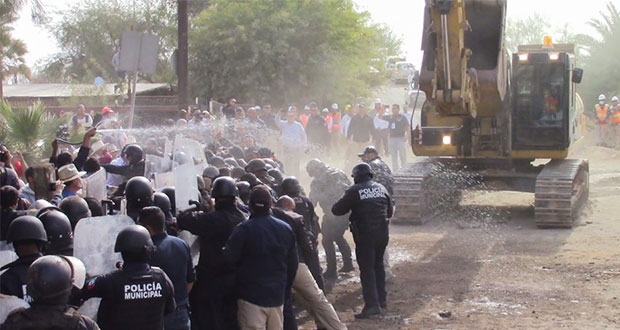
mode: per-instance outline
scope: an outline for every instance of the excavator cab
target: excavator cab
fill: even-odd
[[[519,46],[519,53],[513,54],[512,89],[512,150],[550,150],[561,151],[568,150],[572,140],[578,113],[576,109],[575,89],[576,85],[572,78],[574,66],[574,60],[572,54],[574,47],[570,45],[547,46],[543,45]]]

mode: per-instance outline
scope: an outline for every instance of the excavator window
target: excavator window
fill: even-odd
[[[538,61],[535,58],[526,63],[520,63],[513,68],[513,86],[514,90],[513,99],[513,117],[514,149],[563,148],[567,142],[567,121],[569,104],[565,63],[561,62]]]

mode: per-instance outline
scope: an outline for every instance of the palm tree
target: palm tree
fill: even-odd
[[[42,155],[43,149],[49,149],[49,141],[53,140],[59,127],[67,122],[68,116],[58,117],[45,111],[45,104],[39,103],[31,107],[15,109],[6,101],[0,99],[0,123],[6,143],[14,150],[20,150],[29,161],[35,160],[35,162],[41,159]]]
[[[606,9],[608,13],[600,12],[599,16],[588,21],[588,25],[594,28],[600,35],[604,41],[608,41],[613,40],[614,34],[618,34],[620,26],[620,11],[617,10],[615,5],[611,1],[607,3]]]

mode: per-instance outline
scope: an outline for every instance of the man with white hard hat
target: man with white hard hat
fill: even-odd
[[[607,134],[609,119],[609,106],[606,102],[606,96],[602,94],[598,97],[598,102],[595,106],[596,122],[597,128],[596,133],[597,131],[597,146],[606,145]]]

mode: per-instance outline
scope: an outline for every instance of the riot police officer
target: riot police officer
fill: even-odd
[[[246,171],[255,175],[258,180],[273,190],[275,190],[275,184],[274,179],[268,174],[268,170],[267,165],[263,159],[256,158],[258,159],[252,159],[245,168]]]
[[[333,205],[343,194],[349,186],[350,182],[347,176],[344,172],[329,167],[318,159],[313,159],[307,164],[306,169],[310,177],[312,177],[311,188],[309,195],[310,200],[314,202],[323,209],[324,214],[322,224],[322,244],[325,250],[327,265],[326,272],[322,275],[327,279],[337,279],[337,262],[334,244],[337,245],[342,256],[343,265],[339,272],[349,272],[354,270],[352,262],[351,250],[344,236],[348,226],[348,222],[345,216],[335,216],[330,212]]]
[[[148,265],[154,246],[147,229],[138,225],[132,225],[121,230],[118,234],[113,252],[120,252],[123,259],[122,269],[91,279],[83,289],[81,297],[84,300],[94,297],[102,298],[97,315],[98,323],[103,330],[112,329],[163,329],[165,315],[172,313],[176,309],[173,286],[167,275],[159,268]]]
[[[125,190],[126,199],[127,215],[136,221],[139,211],[144,207],[153,205],[153,192],[150,181],[146,178],[141,176],[137,176],[130,179],[127,183]]]
[[[83,277],[80,283],[76,283],[77,272],[85,273],[84,265],[79,260],[58,256],[43,256],[32,263],[27,272],[27,285],[28,291],[33,300],[30,308],[17,310],[10,314],[0,329],[5,330],[54,329],[99,330],[97,324],[91,319],[78,313],[74,308],[67,305],[70,293],[74,285],[83,286]]]
[[[59,206],[60,210],[69,218],[71,225],[73,231],[79,220],[84,218],[91,217],[91,212],[86,201],[82,198],[78,196],[73,196],[63,199]]]
[[[364,302],[364,307],[361,313],[355,315],[356,318],[366,318],[382,313],[382,307],[386,307],[385,274],[383,257],[389,238],[387,218],[391,218],[393,210],[391,198],[384,186],[372,180],[373,174],[369,165],[362,162],[354,167],[352,173],[355,182],[334,205],[331,212],[335,215],[343,215],[350,211],[350,226],[356,246],[356,255],[360,273]]]
[[[234,271],[226,267],[222,249],[225,245],[235,226],[247,219],[244,213],[238,208],[237,203],[238,190],[235,181],[230,177],[219,177],[213,182],[212,196],[215,200],[215,211],[210,213],[186,213],[178,215],[177,220],[180,229],[187,230],[200,237],[200,257],[196,270],[196,282],[190,294],[190,304],[192,311],[192,326],[197,329],[238,329],[236,299],[234,293]]]
[[[7,241],[13,244],[15,251],[19,258],[15,261],[1,267],[0,271],[7,270],[0,277],[0,293],[8,295],[16,296],[23,299],[27,302],[33,301],[28,293],[26,282],[26,276],[28,268],[39,257],[43,256],[41,252],[47,241],[47,234],[41,221],[37,217],[27,215],[18,217],[12,221],[8,228]]]
[[[316,246],[318,236],[321,231],[317,216],[314,209],[314,204],[307,197],[303,195],[301,186],[298,179],[294,177],[287,177],[281,182],[280,189],[283,195],[287,195],[295,201],[295,212],[303,216],[306,228],[312,235]]]
[[[358,154],[362,161],[370,165],[372,171],[374,175],[374,181],[383,185],[391,196],[393,195],[393,187],[394,179],[391,171],[389,167],[381,158],[378,154],[377,149],[373,146],[367,146],[362,153]]]
[[[161,192],[157,192],[153,194],[153,205],[161,209],[164,214],[165,218],[165,222],[166,232],[170,235],[177,236],[178,230],[176,223],[176,220],[172,214],[172,210],[171,203],[169,197],[165,194]]]
[[[48,237],[46,246],[43,251],[47,255],[56,255],[73,256],[73,234],[69,218],[56,207],[49,207],[40,210],[37,214],[37,216],[43,224]]]
[[[128,161],[129,164],[125,165],[100,165],[105,169],[107,173],[115,174],[123,176],[125,182],[134,177],[144,175],[145,171],[144,150],[138,145],[136,144],[126,145],[123,152]]]

